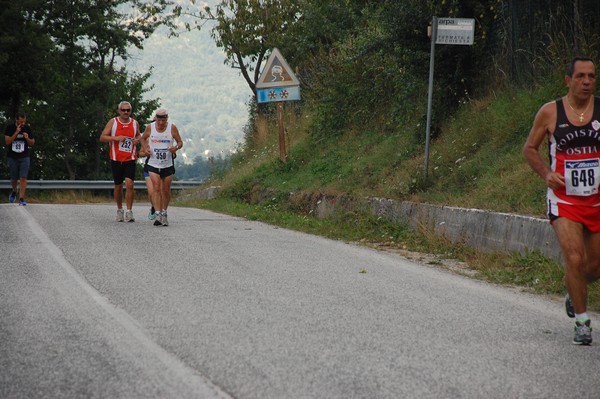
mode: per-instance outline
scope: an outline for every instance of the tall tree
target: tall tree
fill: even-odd
[[[59,81],[62,90],[56,92],[53,103],[62,105],[50,120],[55,121],[59,134],[55,147],[66,168],[69,178],[75,178],[76,172],[90,176],[99,176],[104,158],[101,153],[105,146],[100,146],[97,137],[106,122],[107,116],[114,114],[116,104],[121,100],[126,98],[133,104],[142,103],[142,98],[125,97],[128,80],[126,70],[119,65],[119,61],[127,59],[127,52],[130,45],[141,47],[144,39],[158,26],[161,20],[152,18],[152,14],[163,10],[158,8],[150,10],[142,7],[142,11],[124,0],[68,1],[55,0],[50,5],[48,18],[51,28],[51,32],[58,45],[60,73]],[[145,16],[136,18],[126,11],[126,5]],[[136,108],[139,117],[144,115],[144,110]]]
[[[0,107],[5,113],[5,118],[12,118],[15,114],[24,100],[28,98],[42,96],[45,90],[44,86],[45,80],[51,68],[48,56],[53,44],[50,36],[42,24],[44,18],[45,0],[26,0],[22,1],[0,0],[0,77]]]
[[[117,102],[126,98],[133,104],[138,119],[145,120],[158,104],[156,100],[144,101],[144,94],[149,90],[144,86],[150,74],[130,76],[123,64],[132,45],[142,49],[143,42],[160,24],[169,24],[170,17],[164,13],[173,3],[169,0],[148,1],[140,0],[25,0],[18,2],[0,0],[5,7],[0,17],[2,35],[0,41],[0,70],[5,78],[0,84],[3,108],[9,113],[20,108],[29,113],[31,122],[38,122],[36,130],[44,133],[38,136],[32,176],[76,179],[100,177],[107,170],[106,149],[98,144],[98,137],[108,118],[115,115]]]

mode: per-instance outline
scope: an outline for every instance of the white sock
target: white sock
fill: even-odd
[[[587,312],[586,312],[579,314],[575,314],[576,321],[577,320],[587,320],[589,318]]]

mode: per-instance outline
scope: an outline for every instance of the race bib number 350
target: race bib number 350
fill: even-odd
[[[600,160],[596,158],[596,159],[565,161],[565,169],[564,171],[566,190],[567,195],[582,196],[589,196],[598,193],[600,170]]]
[[[168,156],[170,155],[168,150],[166,149],[154,149],[154,154],[155,158],[158,162],[160,168],[162,168],[170,165],[170,160],[172,159]]]

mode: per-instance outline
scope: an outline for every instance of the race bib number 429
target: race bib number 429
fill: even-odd
[[[564,171],[566,190],[567,195],[582,196],[589,196],[598,193],[600,173],[600,160],[596,158],[596,159],[565,161],[565,169]]]

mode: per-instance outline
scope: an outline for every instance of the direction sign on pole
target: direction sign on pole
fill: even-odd
[[[457,18],[437,18],[437,34],[435,38],[435,43],[438,44],[467,45],[473,45],[474,41],[474,34],[475,20],[473,19]]]
[[[473,45],[474,41],[474,30],[475,20],[462,18],[438,18],[433,15],[432,22],[430,64],[427,113],[424,171],[424,177],[426,181],[428,177],[429,151],[432,105],[433,82],[434,72],[435,48],[435,44],[468,45]]]

